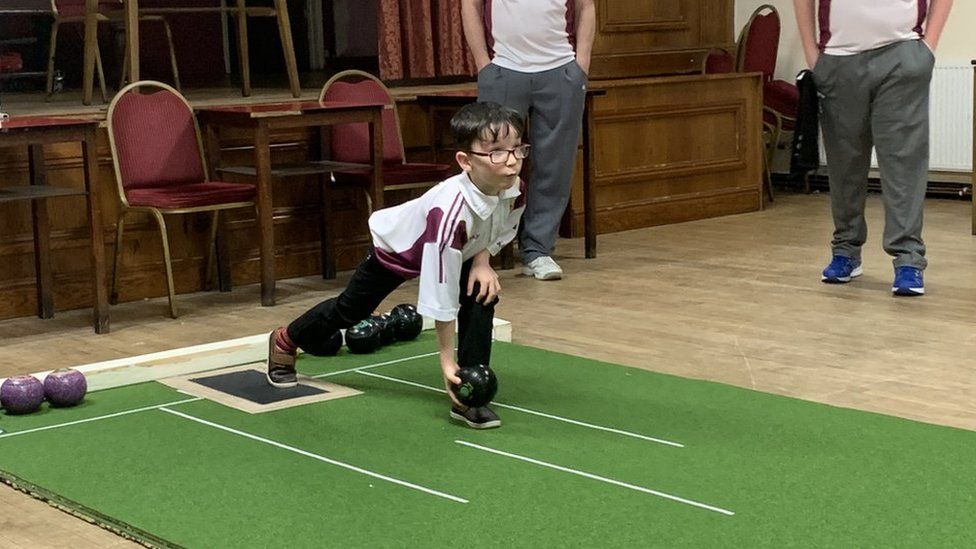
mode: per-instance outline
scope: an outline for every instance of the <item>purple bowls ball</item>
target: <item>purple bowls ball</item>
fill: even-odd
[[[43,385],[44,394],[52,406],[61,407],[75,406],[83,400],[87,390],[87,382],[84,374],[77,370],[66,368],[53,371],[46,376]]]
[[[44,388],[39,379],[29,375],[20,375],[7,378],[0,387],[0,405],[10,414],[24,414],[36,411],[44,401]]]

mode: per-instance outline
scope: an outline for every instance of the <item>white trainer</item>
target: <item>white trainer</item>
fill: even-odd
[[[532,276],[539,280],[558,280],[562,278],[563,271],[559,265],[549,256],[541,256],[523,266],[523,275]]]

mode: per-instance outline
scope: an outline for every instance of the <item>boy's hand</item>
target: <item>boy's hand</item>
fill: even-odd
[[[453,402],[455,406],[463,410],[468,409],[457,400],[451,388],[452,384],[461,384],[461,379],[456,375],[460,368],[456,362],[451,358],[441,357],[441,361],[442,374],[447,394]]]
[[[501,289],[500,283],[497,273],[491,268],[489,264],[474,264],[470,270],[467,287],[467,296],[473,295],[476,282],[478,285],[478,293],[476,299],[477,302],[487,304],[492,302],[497,296]]]

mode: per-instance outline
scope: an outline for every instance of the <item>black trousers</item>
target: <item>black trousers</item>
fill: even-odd
[[[337,297],[321,302],[292,322],[287,329],[288,337],[304,351],[313,355],[321,355],[324,345],[335,332],[350,327],[371,316],[384,299],[406,280],[402,277],[386,269],[376,258],[371,250],[357,268],[345,290]],[[461,366],[489,365],[494,311],[498,299],[486,304],[474,301],[479,289],[477,283],[472,296],[467,296],[467,282],[472,264],[472,259],[463,263],[460,281],[460,308],[457,321],[458,329],[458,343],[457,362]]]

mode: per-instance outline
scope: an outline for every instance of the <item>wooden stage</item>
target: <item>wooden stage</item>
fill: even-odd
[[[0,110],[13,116],[24,115],[63,116],[90,116],[104,119],[109,104],[96,99],[91,106],[82,105],[82,90],[70,89],[54,95],[51,101],[46,100],[43,91],[25,92],[0,92]],[[294,100],[288,88],[253,88],[251,97],[242,97],[238,88],[230,87],[184,88],[183,93],[192,106],[241,105],[281,102]],[[471,84],[450,84],[446,85],[411,86],[391,88],[392,93],[400,100],[410,101],[418,94],[467,89],[471,88]],[[315,100],[319,97],[320,88],[303,88],[299,100]]]

